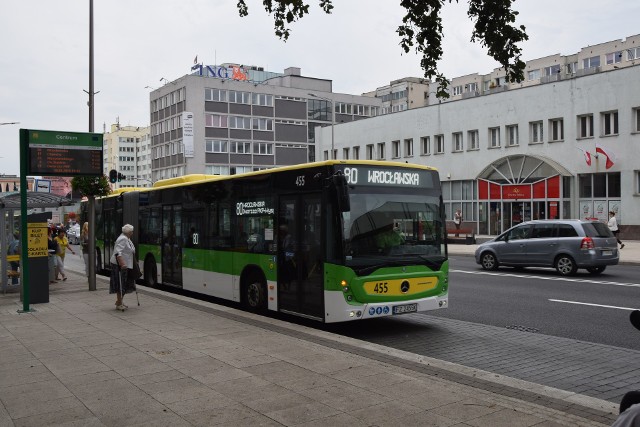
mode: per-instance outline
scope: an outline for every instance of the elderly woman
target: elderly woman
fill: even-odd
[[[122,233],[116,240],[110,261],[111,265],[110,294],[116,293],[116,309],[123,311],[128,308],[123,302],[124,295],[135,291],[134,263],[136,262],[135,257],[135,247],[131,239],[134,228],[131,224],[127,224],[122,227]]]

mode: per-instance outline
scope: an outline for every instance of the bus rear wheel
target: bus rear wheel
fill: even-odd
[[[259,274],[251,274],[248,278],[243,288],[244,293],[243,298],[243,302],[246,308],[251,311],[259,311],[265,309],[266,305],[266,284],[264,279]]]

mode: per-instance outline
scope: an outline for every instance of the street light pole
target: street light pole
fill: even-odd
[[[331,150],[329,158],[331,159],[335,159],[336,157],[334,154],[334,135],[335,115],[335,111],[334,100],[329,98],[322,97],[318,95],[312,93],[308,93],[308,95],[317,98],[330,102],[332,114],[331,125]]]

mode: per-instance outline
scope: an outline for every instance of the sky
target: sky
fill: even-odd
[[[302,75],[333,80],[333,92],[359,94],[370,91],[402,77],[421,77],[420,56],[414,52],[404,54],[396,30],[405,14],[399,0],[335,0],[333,13],[328,15],[321,11],[316,0],[308,0],[311,14],[290,26],[292,31],[288,42],[283,42],[274,34],[272,17],[264,11],[261,0],[246,0],[250,16],[240,19],[235,0],[94,0],[94,50],[95,132],[101,132],[119,120],[120,125],[149,126],[149,93],[167,79],[171,81],[189,73],[195,58],[206,65],[227,62],[261,66],[270,71],[281,72],[291,66],[301,68]],[[0,174],[19,175],[19,128],[84,132],[89,130],[88,94],[89,84],[89,0],[0,0],[0,170]],[[519,13],[516,24],[525,25],[529,40],[521,44],[525,61],[555,54],[567,55],[576,53],[584,47],[639,34],[640,2],[625,0],[518,0],[512,5]],[[443,58],[437,66],[449,78],[475,73],[486,74],[499,66],[479,43],[471,43],[472,24],[466,14],[468,3],[445,3],[443,17]]]

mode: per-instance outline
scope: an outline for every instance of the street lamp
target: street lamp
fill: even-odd
[[[331,103],[332,118],[331,123],[331,149],[330,160],[331,158],[335,159],[334,150],[334,133],[335,117],[335,113],[334,102],[332,99],[323,97],[317,95],[312,93],[308,93],[308,95],[317,98],[327,101]]]
[[[140,180],[149,182],[153,187],[154,182],[153,181],[149,179],[136,176],[135,178],[136,184],[136,188],[138,185],[138,181]]]

